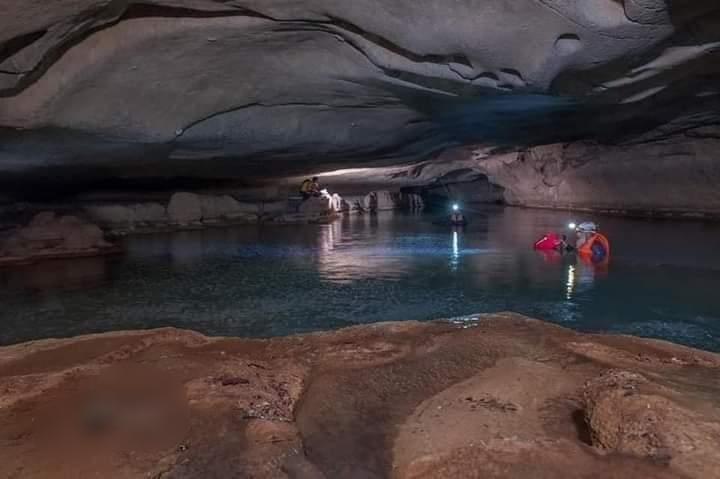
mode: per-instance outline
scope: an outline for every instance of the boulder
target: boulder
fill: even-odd
[[[343,207],[348,209],[346,211],[355,212],[365,211],[369,209],[367,196],[345,195],[343,197]]]
[[[399,202],[396,194],[384,190],[375,192],[376,202],[376,209],[379,211],[388,210],[392,210],[398,208]]]
[[[227,219],[240,218],[247,216],[239,202],[229,195],[217,196],[215,202],[217,210],[220,216]]]
[[[171,222],[181,225],[188,225],[202,220],[203,216],[203,203],[201,197],[196,194],[184,192],[174,193],[167,208],[168,217]]]
[[[137,218],[136,210],[130,206],[116,205],[95,205],[84,208],[86,212],[92,220],[97,222],[102,225],[111,227],[120,226],[128,226],[134,224]]]
[[[54,222],[57,218],[55,212],[40,212],[33,217],[27,227],[43,227]]]
[[[98,226],[87,222],[76,216],[66,216],[58,217],[54,213],[44,212],[35,216],[26,227],[21,227],[12,232],[0,245],[0,257],[4,256],[6,261],[23,260],[46,257],[57,257],[96,254],[113,246],[105,240],[103,232]]]
[[[303,215],[308,217],[325,216],[329,215],[334,212],[330,199],[324,198],[309,198],[301,203],[298,209],[298,212]]]
[[[242,204],[229,195],[216,196],[208,195],[202,195],[200,201],[203,221],[208,221],[226,219],[231,219],[252,218],[256,217],[258,207],[254,204],[250,205],[246,204]]]
[[[111,245],[104,240],[104,233],[97,225],[80,223],[75,225],[66,225],[63,235],[64,242],[63,247],[70,250],[82,250],[96,248],[107,247]]]
[[[347,204],[339,194],[332,194],[329,200],[331,209],[336,212],[341,212],[347,210]]]
[[[44,212],[35,216],[26,227],[20,229],[17,233],[20,237],[34,247],[42,248],[53,243],[61,242],[63,237],[61,225],[54,213]]]
[[[162,223],[167,221],[167,210],[165,206],[159,203],[140,203],[133,206],[134,214],[134,221],[136,222],[152,224]]]
[[[201,210],[201,219],[206,220],[213,220],[222,217],[218,203],[218,197],[215,196],[205,195],[198,196],[200,204]]]
[[[133,229],[139,224],[150,225],[165,224],[168,220],[166,207],[159,203],[151,202],[149,203],[139,203],[132,205],[94,205],[85,208],[85,211],[91,219],[104,227],[114,230],[120,230]]]
[[[720,471],[720,460],[715,453],[720,442],[720,422],[710,420],[684,406],[682,397],[674,390],[652,383],[641,374],[619,370],[613,370],[587,382],[584,389],[585,413],[593,445],[606,452],[647,458],[657,462],[670,463],[690,477],[708,477],[709,471]]]

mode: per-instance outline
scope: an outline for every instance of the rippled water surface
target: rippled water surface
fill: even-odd
[[[612,241],[613,253],[608,266],[591,266],[578,261],[574,256],[544,256],[531,250],[534,240],[544,232],[561,229],[573,216],[567,213],[501,208],[472,211],[470,225],[463,232],[432,224],[432,216],[389,214],[345,218],[332,225],[221,229],[129,238],[124,257],[60,261],[0,271],[0,342],[5,344],[34,339],[123,329],[171,326],[193,329],[212,335],[273,336],[389,320],[424,320],[486,312],[512,310],[581,330],[634,334],[662,338],[720,352],[720,226],[688,222],[659,222],[595,217]]]

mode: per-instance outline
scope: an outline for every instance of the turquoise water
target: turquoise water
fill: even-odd
[[[0,271],[0,343],[9,344],[27,340],[124,329],[176,326],[214,335],[275,336],[382,321],[438,319],[486,312],[512,310],[583,331],[623,333],[660,338],[720,352],[720,226],[689,222],[653,222],[509,208],[478,209],[469,213],[471,224],[461,232],[434,225],[429,215],[386,214],[346,218],[331,225],[304,226],[246,227],[128,238],[126,256],[62,261]],[[607,267],[580,263],[575,256],[544,256],[532,250],[532,243],[545,231],[562,229],[570,220],[597,220],[612,242],[613,252]]]

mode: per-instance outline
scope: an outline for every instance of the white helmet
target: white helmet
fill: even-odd
[[[576,229],[579,232],[585,233],[594,232],[592,233],[597,232],[598,228],[597,224],[593,222],[584,222],[580,224],[579,224]]]

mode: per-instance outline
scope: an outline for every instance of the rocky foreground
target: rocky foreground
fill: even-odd
[[[168,329],[143,332],[128,332],[28,343],[0,349],[0,477],[15,478],[385,478],[720,478],[720,356],[670,344],[628,337],[586,335],[512,314],[483,316],[476,322],[395,323],[358,327],[335,332],[266,340],[213,339],[191,332]]]

